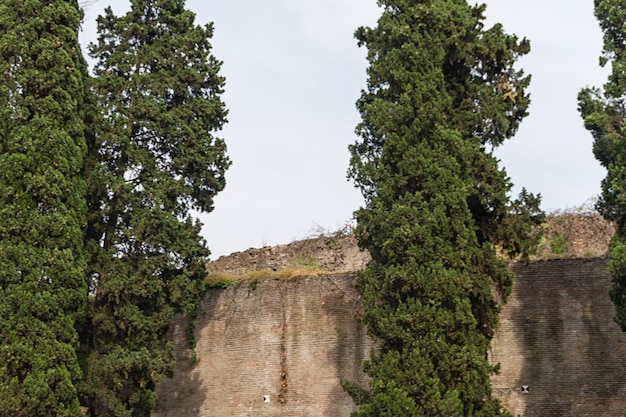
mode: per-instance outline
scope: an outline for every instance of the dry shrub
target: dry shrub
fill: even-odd
[[[588,206],[552,212],[547,217],[544,236],[538,252],[538,257],[543,258],[602,257],[607,255],[609,242],[615,230],[614,225],[606,220],[597,212]]]
[[[369,254],[359,250],[356,240],[352,234],[352,224],[347,224],[340,229],[333,231],[329,231],[318,226],[306,239],[298,240],[288,244],[271,247],[252,248],[222,257],[208,264],[209,278],[213,282],[225,279],[258,279],[260,274],[265,278],[274,278],[281,279],[298,276],[326,273],[352,272],[362,268],[369,260]]]

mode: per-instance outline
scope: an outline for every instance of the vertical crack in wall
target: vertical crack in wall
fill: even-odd
[[[287,308],[283,291],[281,285],[279,287],[281,298],[282,320],[280,344],[279,348],[280,368],[280,387],[278,396],[278,400],[281,405],[285,404],[287,400],[288,387],[287,368],[286,343],[287,333]]]

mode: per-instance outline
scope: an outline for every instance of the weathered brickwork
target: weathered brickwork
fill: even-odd
[[[202,303],[196,323],[197,346],[194,357],[186,347],[185,322],[180,318],[172,328],[179,364],[173,379],[163,382],[158,388],[158,405],[153,417],[283,417],[347,417],[354,408],[352,401],[341,389],[339,382],[342,377],[366,385],[366,378],[360,367],[373,345],[360,323],[361,303],[352,287],[354,274],[308,277],[285,281],[269,280],[235,283],[223,290],[212,290]],[[607,294],[610,282],[605,259],[537,261],[529,265],[517,264],[512,267],[518,276],[513,293],[501,315],[500,326],[490,352],[491,360],[501,363],[501,372],[492,379],[495,392],[515,415],[522,414],[526,417],[558,417],[573,416],[622,417],[626,408],[626,337],[612,320],[613,308]]]
[[[514,291],[500,317],[500,327],[492,345],[491,355],[493,360],[501,364],[501,373],[492,378],[493,389],[503,400],[511,412],[529,417],[558,417],[573,416],[622,417],[626,408],[626,336],[612,320],[614,309],[608,296],[610,281],[605,258],[538,261],[529,265],[517,264],[513,268],[517,276]],[[528,392],[522,392],[522,386],[528,386]]]
[[[348,416],[354,408],[352,401],[339,385],[342,377],[367,385],[360,364],[369,354],[372,344],[360,322],[361,304],[353,289],[354,275],[334,275],[323,277],[307,277],[285,281],[267,280],[234,283],[224,290],[212,290],[205,298],[196,321],[196,336],[195,363],[185,347],[185,323],[181,320],[174,324],[174,337],[179,364],[173,379],[163,382],[158,389],[159,402],[154,417],[265,417]]]

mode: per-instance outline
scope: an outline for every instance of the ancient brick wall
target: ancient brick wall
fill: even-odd
[[[359,321],[361,304],[352,287],[354,275],[345,274],[320,277],[305,277],[286,281],[268,280],[235,283],[223,290],[212,290],[202,303],[196,323],[196,340],[195,358],[186,347],[185,322],[181,318],[173,325],[172,334],[177,349],[178,365],[173,379],[163,382],[158,388],[158,404],[154,417],[219,417],[308,416],[347,417],[355,406],[339,385],[341,377],[367,384],[360,365],[373,345]],[[529,265],[517,264],[512,267],[518,276],[513,293],[501,315],[500,327],[494,340],[490,354],[492,361],[501,363],[501,372],[492,379],[494,390],[511,412],[529,417],[593,416],[622,417],[626,408],[626,337],[612,320],[613,308],[607,294],[610,282],[605,259],[536,261]]]
[[[243,281],[232,284],[225,290],[211,290],[202,304],[195,323],[197,343],[194,359],[186,348],[185,325],[183,319],[176,322],[173,331],[178,359],[178,366],[173,379],[164,382],[158,388],[158,405],[153,416],[164,417],[266,417],[348,416],[354,408],[353,402],[340,386],[340,379],[345,378],[367,385],[360,364],[369,354],[372,344],[360,322],[361,304],[353,289],[354,275],[334,275],[322,277],[306,277],[282,281],[275,280]]]
[[[529,417],[558,417],[573,416],[622,417],[626,408],[626,336],[613,321],[614,308],[608,296],[610,281],[605,258],[536,261],[528,265],[518,264],[513,267],[517,277],[513,293],[500,317],[500,327],[492,344],[491,359],[501,364],[501,373],[491,378],[494,391],[505,403],[511,412]],[[522,386],[528,386],[527,392],[522,392]]]

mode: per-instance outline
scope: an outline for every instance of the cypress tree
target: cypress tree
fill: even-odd
[[[0,180],[0,328],[0,416],[81,416],[76,386],[81,375],[76,353],[78,342],[75,326],[82,316],[87,295],[84,277],[86,264],[83,246],[83,231],[86,211],[84,182],[81,173],[86,146],[81,109],[85,95],[84,78],[86,67],[77,39],[81,13],[76,1],[2,0],[0,4]]]
[[[369,266],[358,274],[356,286],[365,301],[364,320],[371,335],[380,341],[380,351],[364,364],[366,372],[372,377],[369,391],[361,391],[348,382],[344,384],[360,407],[353,416],[482,416],[507,415],[492,396],[489,377],[494,368],[487,360],[488,347],[497,323],[498,305],[492,290],[496,289],[503,301],[511,290],[512,279],[505,262],[496,256],[496,247],[511,256],[528,256],[539,239],[532,229],[544,218],[538,206],[541,199],[523,190],[518,200],[511,202],[507,196],[512,185],[491,151],[514,134],[530,102],[525,90],[531,79],[513,67],[517,58],[529,51],[529,42],[505,33],[500,25],[484,29],[484,5],[470,7],[465,0],[378,0],[383,12],[375,28],[360,27],[355,34],[360,46],[367,46],[369,64],[367,87],[356,104],[363,118],[356,131],[360,138],[350,149],[352,157],[349,174],[363,193],[367,205],[356,212],[358,243],[373,256]]]
[[[626,132],[624,126],[626,115],[625,103],[626,95],[626,46],[624,42],[624,30],[626,19],[626,8],[622,2],[614,0],[595,0],[595,15],[599,21],[603,34],[603,52],[600,59],[600,65],[612,64],[608,81],[603,88],[585,88],[578,94],[579,110],[586,126],[593,138],[593,153],[602,166],[608,170],[601,186],[602,191],[596,206],[597,210],[608,220],[615,223],[616,231],[610,243],[609,270],[612,276],[613,284],[610,295],[616,309],[616,321],[626,332],[626,147]]]
[[[202,293],[208,250],[200,234],[200,223],[192,218],[192,210],[207,212],[212,210],[214,197],[225,185],[224,173],[229,165],[224,142],[213,135],[226,121],[226,109],[220,98],[225,80],[218,74],[221,63],[211,55],[212,24],[202,27],[194,24],[195,14],[185,9],[184,0],[132,0],[130,12],[118,18],[109,7],[98,19],[98,41],[90,46],[90,54],[96,61],[92,87],[99,113],[89,148],[88,171],[89,204],[88,245],[90,252],[90,285],[93,295],[91,322],[83,333],[91,351],[85,362],[87,377],[83,394],[93,415],[120,416],[148,416],[155,403],[155,383],[172,373],[174,365],[173,349],[164,336],[175,312],[192,312]]]

